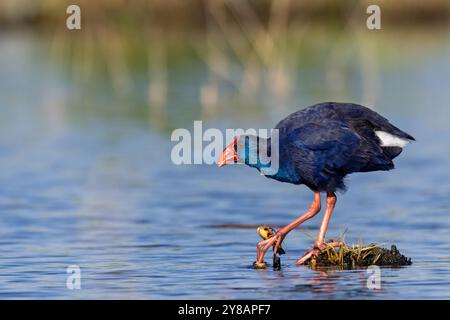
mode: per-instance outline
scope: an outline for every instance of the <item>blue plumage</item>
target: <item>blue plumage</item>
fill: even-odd
[[[266,176],[279,181],[297,184],[304,184],[314,191],[334,192],[338,190],[345,190],[344,177],[348,174],[355,172],[363,172],[394,169],[393,159],[401,153],[403,147],[388,144],[380,138],[378,132],[398,140],[407,142],[415,139],[391,124],[388,120],[370,109],[357,104],[328,102],[311,106],[290,115],[278,123],[275,128],[279,130],[279,168],[278,173]],[[247,136],[244,152],[238,149],[238,154],[243,152],[250,153],[258,149],[262,141],[266,143],[265,139]],[[261,171],[265,167],[260,163],[250,165]]]
[[[255,267],[264,267],[264,256],[270,247],[274,248],[274,255],[278,252],[282,241],[290,231],[317,214],[321,209],[321,192],[326,192],[326,204],[325,213],[313,249],[308,250],[303,257],[296,261],[296,265],[301,265],[313,256],[317,256],[320,250],[326,247],[337,247],[345,245],[340,241],[325,242],[325,235],[337,198],[335,192],[346,188],[344,182],[345,176],[354,172],[389,170],[394,168],[393,159],[401,153],[403,147],[414,138],[393,125],[385,118],[368,108],[356,104],[327,102],[311,106],[288,116],[276,125],[278,132],[278,149],[275,139],[275,132],[267,139],[251,135],[242,135],[224,149],[216,163],[220,167],[230,163],[241,162],[255,168],[269,178],[293,184],[304,184],[314,191],[314,197],[310,207],[305,213],[286,226],[277,231],[275,235],[258,243]]]

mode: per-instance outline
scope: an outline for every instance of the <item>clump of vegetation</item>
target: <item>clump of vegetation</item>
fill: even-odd
[[[312,268],[330,267],[346,269],[352,269],[362,267],[367,267],[371,265],[396,267],[400,266],[411,265],[412,263],[410,258],[408,258],[400,253],[395,245],[392,245],[390,250],[374,244],[364,246],[360,244],[350,246],[346,245],[339,247],[333,247],[329,246],[322,248],[317,256],[313,256],[304,263]]]

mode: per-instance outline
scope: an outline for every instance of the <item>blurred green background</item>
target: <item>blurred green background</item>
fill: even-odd
[[[37,90],[44,101],[57,101],[52,108],[54,121],[64,121],[63,115],[74,119],[94,116],[128,118],[146,122],[163,133],[184,125],[195,119],[211,120],[222,119],[239,112],[241,119],[259,117],[272,113],[283,114],[283,108],[305,106],[320,101],[351,101],[375,107],[380,97],[380,73],[395,68],[409,68],[419,60],[432,57],[434,52],[439,52],[449,37],[450,2],[445,0],[375,1],[315,1],[271,0],[249,1],[234,0],[94,1],[77,1],[82,13],[82,30],[68,31],[65,25],[67,6],[74,1],[41,0],[37,1],[5,0],[0,3],[1,44],[4,55],[20,45],[25,59],[18,64],[3,59],[2,82],[2,101],[7,104],[10,99],[20,99],[8,87],[22,86],[23,91]],[[367,30],[366,25],[368,4],[379,4],[382,11],[382,30]],[[15,80],[6,73],[20,66],[24,68],[42,68],[37,80]],[[61,79],[56,87],[52,83],[55,71]]]

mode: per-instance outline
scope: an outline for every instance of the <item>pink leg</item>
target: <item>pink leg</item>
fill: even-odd
[[[313,201],[310,207],[306,213],[295,220],[294,221],[278,231],[274,236],[266,240],[261,241],[257,246],[257,263],[263,263],[264,254],[265,255],[269,248],[276,244],[274,251],[276,253],[280,246],[282,241],[287,234],[292,230],[305,221],[313,217],[321,210],[320,192],[315,192]]]
[[[317,238],[314,244],[314,248],[319,248],[323,244],[331,215],[336,203],[336,195],[333,193],[327,193],[327,197],[326,201],[327,205],[325,212]]]
[[[317,255],[320,249],[326,246],[330,246],[334,247],[338,246],[342,246],[343,244],[342,242],[338,242],[324,243],[325,236],[328,226],[330,218],[336,203],[336,195],[333,193],[327,193],[327,198],[326,202],[327,204],[325,212],[318,235],[314,244],[314,248],[307,251],[304,256],[297,261],[295,265],[301,265],[313,255]]]

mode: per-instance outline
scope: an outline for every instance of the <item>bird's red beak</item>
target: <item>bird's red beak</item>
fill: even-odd
[[[237,139],[237,137],[232,144],[225,148],[221,154],[217,163],[218,167],[222,167],[228,164],[236,162],[238,159],[236,151]]]

